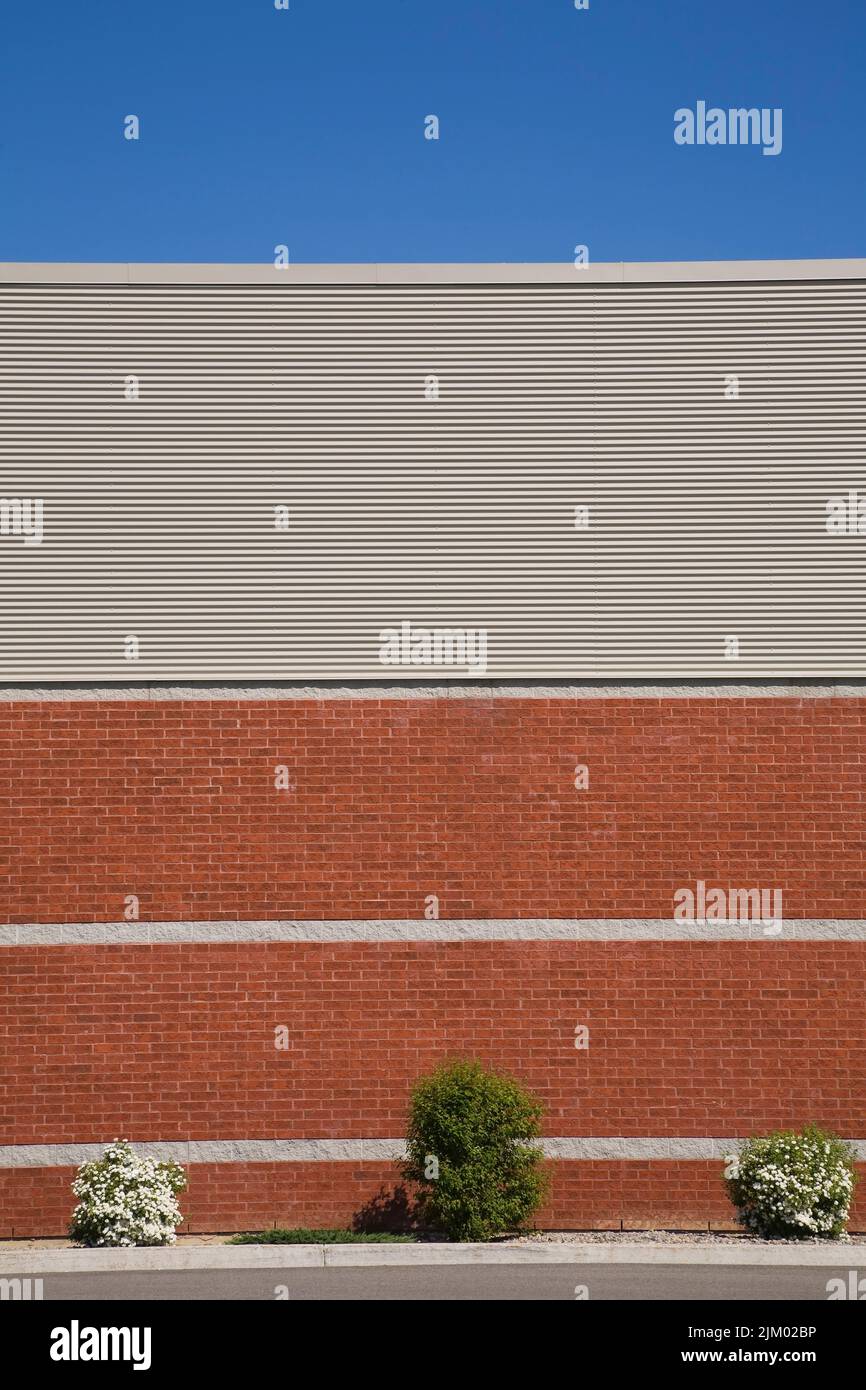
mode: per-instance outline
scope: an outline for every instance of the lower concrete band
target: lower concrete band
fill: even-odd
[[[813,919],[785,920],[778,923],[698,921],[684,922],[662,919],[567,919],[389,920],[314,920],[67,923],[0,925],[0,947],[136,944],[207,944],[241,942],[288,942],[309,943],[360,942],[441,942],[518,940],[633,941],[866,941],[866,919]]]
[[[234,1140],[134,1142],[133,1148],[142,1155],[188,1164],[205,1163],[397,1162],[405,1155],[405,1141],[395,1138],[361,1139]],[[541,1139],[540,1146],[546,1157],[561,1160],[722,1160],[741,1142],[739,1138],[560,1138]],[[74,1166],[102,1157],[106,1144],[63,1144],[0,1145],[0,1169]],[[866,1139],[850,1140],[858,1159],[866,1161]]]

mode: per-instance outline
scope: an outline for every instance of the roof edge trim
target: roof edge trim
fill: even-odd
[[[753,260],[592,263],[577,268],[570,263],[419,263],[295,264],[280,269],[271,264],[190,263],[0,262],[0,284],[82,284],[165,285],[230,284],[292,287],[299,285],[346,285],[569,284],[580,286],[685,283],[840,280],[866,279],[866,258],[835,259]]]

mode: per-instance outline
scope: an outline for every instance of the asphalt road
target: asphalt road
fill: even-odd
[[[291,1301],[500,1301],[575,1301],[577,1285],[586,1287],[590,1301],[619,1301],[714,1300],[827,1301],[827,1281],[836,1275],[847,1279],[848,1268],[784,1267],[733,1267],[581,1264],[577,1265],[528,1265],[336,1268],[85,1274],[44,1274],[43,1300],[113,1301],[118,1300],[275,1300],[280,1285]]]

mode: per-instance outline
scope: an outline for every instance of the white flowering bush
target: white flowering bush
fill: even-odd
[[[71,1238],[87,1246],[115,1247],[171,1245],[175,1243],[177,1227],[182,1219],[175,1195],[187,1186],[186,1175],[181,1165],[136,1155],[127,1141],[115,1141],[105,1149],[102,1159],[81,1165],[71,1187],[79,1201],[73,1212],[69,1229]]]
[[[744,1141],[738,1153],[728,1158],[725,1175],[728,1192],[743,1225],[764,1238],[808,1239],[813,1237],[836,1238],[844,1236],[856,1179],[853,1148],[839,1138],[810,1125],[801,1132],[785,1131]]]

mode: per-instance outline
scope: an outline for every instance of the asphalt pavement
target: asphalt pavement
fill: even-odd
[[[117,1300],[388,1301],[585,1301],[751,1300],[788,1301],[828,1301],[827,1283],[834,1277],[848,1280],[849,1268],[843,1261],[838,1268],[798,1266],[731,1267],[667,1265],[520,1264],[395,1267],[187,1270],[43,1273],[43,1300],[113,1301]]]

